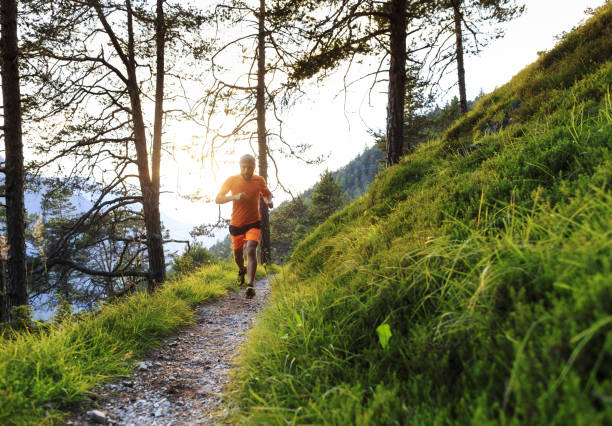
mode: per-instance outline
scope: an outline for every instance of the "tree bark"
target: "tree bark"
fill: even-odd
[[[453,0],[452,3],[453,7],[455,28],[456,42],[456,54],[458,77],[458,83],[460,95],[460,111],[461,115],[467,113],[467,103],[465,79],[465,74],[463,52],[462,21],[461,6],[462,0]]]
[[[0,274],[0,324],[3,323],[8,322],[8,309],[6,293],[6,284],[5,280],[6,272],[5,262],[1,260],[0,265],[1,269]]]
[[[165,38],[166,34],[163,4],[163,0],[157,0],[155,29],[156,39],[156,84],[153,141],[152,156],[152,182],[155,188],[159,188],[160,184],[160,166],[162,138],[163,105],[165,68]]]
[[[149,173],[147,145],[145,127],[136,72],[136,64],[134,56],[134,43],[132,23],[131,2],[127,0],[128,24],[128,63],[127,67],[128,77],[128,89],[132,111],[132,119],[134,130],[134,141],[136,150],[138,174],[143,201],[143,207],[149,262],[149,271],[150,275],[148,289],[151,293],[156,286],[165,280],[165,260],[163,248],[159,207],[159,176],[155,185]],[[159,173],[159,154],[152,153],[153,165],[157,160],[157,165],[152,168]],[[156,89],[156,112],[157,110],[157,93]]]
[[[265,0],[260,0],[260,4],[258,16],[258,49],[256,103],[257,119],[257,128],[259,159],[259,173],[267,182],[267,151],[266,126],[265,85]],[[270,233],[269,214],[268,207],[261,197],[260,200],[260,210],[262,225],[262,230],[260,250],[261,254],[260,261],[263,264],[269,263],[271,259],[270,252]]]
[[[4,128],[6,165],[5,170],[7,230],[8,253],[7,284],[7,308],[8,319],[11,320],[11,309],[15,307],[28,304],[28,295],[26,275],[25,231],[24,210],[24,180],[22,132],[22,127],[18,59],[17,26],[17,6],[15,0],[2,0],[0,12],[1,16],[1,33],[2,61],[1,67],[4,117]]]
[[[152,196],[150,209],[151,211],[151,236],[156,237],[150,240],[149,253],[151,269],[154,282],[153,284],[165,281],[165,256],[164,254],[159,207],[160,173],[162,138],[163,106],[165,67],[165,51],[166,29],[165,19],[163,7],[163,0],[157,0],[156,23],[156,55],[157,65],[154,125],[154,131],[152,151]]]
[[[407,4],[406,0],[391,0],[390,17],[390,50],[391,54],[389,76],[387,115],[387,125],[386,166],[389,167],[398,163],[403,151],[404,140],[403,135],[405,90],[406,90],[406,35],[407,23],[406,14]]]

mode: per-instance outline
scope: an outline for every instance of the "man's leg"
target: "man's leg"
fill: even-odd
[[[245,237],[247,241],[246,243],[247,261],[247,274],[248,282],[245,294],[247,298],[251,298],[255,296],[254,283],[257,266],[257,254],[256,250],[260,239],[261,233],[260,228],[252,228],[246,233]]]
[[[256,250],[258,245],[257,241],[248,240],[246,245],[247,259],[247,271],[248,285],[252,285],[254,282],[257,266],[257,254]]]
[[[239,285],[244,285],[244,276],[246,272],[246,269],[244,265],[244,258],[243,254],[244,244],[244,236],[240,236],[236,237],[232,237],[232,242],[234,259],[239,269],[239,274],[237,280]]]

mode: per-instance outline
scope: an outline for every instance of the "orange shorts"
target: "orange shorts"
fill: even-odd
[[[236,236],[231,236],[230,234],[232,245],[232,249],[235,250],[241,249],[246,243],[246,241],[254,241],[259,243],[261,233],[261,229],[256,228],[252,228],[244,234]]]

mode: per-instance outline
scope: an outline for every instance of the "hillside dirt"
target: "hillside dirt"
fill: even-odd
[[[223,405],[223,392],[228,382],[228,372],[247,331],[264,305],[269,293],[269,284],[266,278],[255,283],[256,295],[253,299],[245,299],[244,289],[232,292],[220,299],[204,304],[197,309],[194,324],[182,330],[178,334],[167,339],[162,346],[139,363],[131,375],[118,381],[101,386],[93,390],[95,400],[92,405],[72,414],[65,424],[78,425],[106,424],[125,425],[205,425],[222,423],[227,413]]]

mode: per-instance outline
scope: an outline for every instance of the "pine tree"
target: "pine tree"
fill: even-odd
[[[7,279],[4,285],[6,289],[3,295],[2,307],[5,312],[1,317],[10,321],[14,321],[13,309],[28,305],[29,298],[27,289],[26,272],[24,185],[24,166],[22,132],[22,118],[19,67],[19,57],[17,19],[17,2],[13,0],[3,0],[0,9],[1,37],[0,41],[1,49],[1,64],[3,103],[5,160],[5,167],[1,168],[5,175],[5,190],[7,234]]]
[[[500,27],[495,27],[495,23],[502,23],[513,19],[521,15],[525,9],[520,0],[441,0],[440,22],[444,32],[454,33],[455,37],[454,46],[447,49],[443,43],[439,50],[441,54],[439,59],[445,68],[449,61],[457,63],[457,82],[459,89],[459,106],[461,115],[466,114],[468,107],[465,79],[464,53],[477,53],[491,40],[503,36],[503,32]],[[469,34],[471,38],[464,37],[464,28]]]
[[[302,197],[298,197],[290,201],[281,204],[271,211],[270,215],[271,239],[271,245],[275,254],[274,259],[281,262],[287,257],[291,250],[291,247],[295,245],[303,235],[306,230],[306,226],[308,223],[309,208]],[[298,226],[302,226],[303,230],[302,234],[297,233]]]
[[[342,206],[344,202],[344,197],[342,189],[340,186],[335,180],[331,172],[327,170],[322,174],[319,182],[315,188],[311,197],[312,202],[311,213],[311,219],[315,225],[321,223]]]
[[[293,28],[287,26],[285,17],[288,12],[278,7],[269,13],[265,0],[226,0],[216,4],[211,15],[219,29],[223,28],[235,39],[228,42],[223,41],[211,58],[211,74],[215,81],[203,100],[209,115],[209,122],[217,121],[222,126],[208,129],[216,133],[211,142],[210,153],[225,144],[228,140],[250,142],[257,139],[258,174],[269,182],[269,166],[274,168],[278,180],[278,171],[274,157],[275,152],[286,154],[286,148],[291,155],[304,160],[301,156],[307,146],[292,146],[282,135],[282,122],[277,114],[281,105],[287,102],[295,88],[282,83],[285,78],[292,51],[298,45],[293,40]],[[270,212],[262,196],[259,205],[261,215],[262,229],[260,245],[260,260],[263,265],[271,261],[270,232]],[[228,65],[222,65],[227,59],[226,54],[240,48],[245,66],[244,71],[238,78],[225,72]],[[221,121],[211,118],[221,111],[234,115],[233,124],[228,132]],[[230,67],[235,67],[235,58],[231,57]],[[223,35],[218,33],[218,39],[223,40]],[[246,28],[248,33],[241,32]],[[270,109],[273,114],[267,114]]]
[[[353,0],[341,1],[308,2],[292,0],[277,0],[273,2],[279,8],[293,11],[293,15],[284,15],[284,19],[293,19],[298,32],[304,39],[304,51],[295,62],[294,69],[290,76],[293,81],[305,80],[316,75],[323,76],[344,62],[352,63],[360,60],[359,55],[378,55],[384,52],[383,61],[372,74],[377,82],[380,73],[387,73],[388,90],[386,138],[386,165],[391,166],[397,163],[404,151],[403,123],[404,107],[407,80],[406,65],[417,61],[417,53],[431,48],[427,33],[430,26],[424,20],[432,14],[432,8],[438,4],[433,0],[390,0],[385,2]]]

